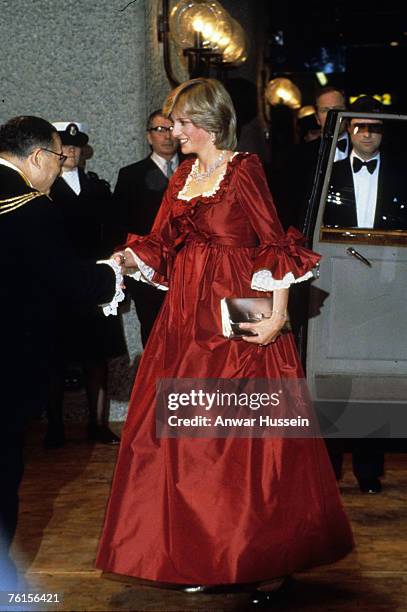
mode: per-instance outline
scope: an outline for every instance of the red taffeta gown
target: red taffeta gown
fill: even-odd
[[[227,340],[222,334],[220,299],[229,296],[256,296],[262,290],[285,287],[299,279],[307,278],[320,257],[296,244],[296,231],[283,233],[257,155],[238,153],[233,156],[213,193],[186,200],[183,196],[193,161],[187,159],[172,178],[151,234],[144,238],[129,235],[128,246],[136,254],[144,273],[159,285],[168,286],[168,294],[142,357],[129,407],[97,559],[97,567],[110,572],[163,582],[190,584],[220,584],[254,582],[290,574],[301,569],[338,560],[351,550],[353,543],[349,524],[342,508],[334,475],[322,439],[229,438],[223,439],[157,438],[155,434],[155,392],[157,378],[294,378],[303,376],[291,334],[281,336],[266,348],[240,341]]]

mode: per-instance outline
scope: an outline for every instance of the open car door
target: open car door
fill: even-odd
[[[331,114],[321,151],[314,193],[305,228],[312,249],[322,255],[318,276],[310,287],[310,313],[305,360],[308,384],[320,416],[324,435],[331,437],[407,437],[407,160],[402,152],[406,150],[407,116],[340,112]],[[346,212],[349,184],[344,187],[338,182],[339,168],[345,168],[348,176],[352,177],[351,170],[344,167],[352,160],[334,162],[338,137],[356,116],[361,123],[373,118],[382,122],[382,144],[380,150],[380,169],[385,176],[379,175],[375,228],[359,227]],[[379,198],[387,198],[385,206],[379,208]],[[386,181],[386,195],[380,181]],[[378,215],[384,218],[377,222]]]

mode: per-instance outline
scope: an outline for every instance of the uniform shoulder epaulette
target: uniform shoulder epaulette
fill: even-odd
[[[14,211],[21,207],[30,202],[37,197],[41,197],[46,194],[44,194],[38,191],[33,191],[17,196],[7,198],[0,201],[0,215],[6,214]]]

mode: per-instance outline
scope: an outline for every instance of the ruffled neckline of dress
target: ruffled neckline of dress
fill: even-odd
[[[193,166],[196,162],[196,157],[186,160],[179,166],[173,189],[173,198],[176,204],[182,207],[184,213],[196,207],[200,203],[213,204],[220,202],[223,198],[224,194],[228,187],[235,167],[243,156],[247,156],[249,153],[236,152],[227,164],[224,173],[220,175],[220,179],[210,194],[206,193],[197,195],[187,199],[180,197],[190,176]]]

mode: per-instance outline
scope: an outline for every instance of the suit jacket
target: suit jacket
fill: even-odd
[[[50,195],[62,217],[66,235],[71,242],[78,256],[84,259],[96,260],[109,257],[113,251],[115,243],[111,233],[111,228],[114,221],[114,213],[112,197],[109,184],[91,172],[86,173],[79,167],[78,172],[81,191],[78,196],[61,176],[56,179],[51,189]]]
[[[65,236],[55,204],[46,196],[42,195],[0,216],[0,257],[2,264],[2,279],[0,285],[0,326],[1,348],[0,366],[2,418],[8,427],[20,427],[28,414],[42,406],[47,394],[49,364],[55,341],[57,306],[59,302],[81,302],[90,306],[109,302],[115,293],[115,276],[109,266],[82,263],[75,255]],[[28,185],[22,176],[13,169],[0,165],[0,213],[5,212],[5,199],[38,192]]]
[[[400,229],[407,229],[407,204],[405,180],[403,173],[396,163],[382,153],[379,171],[374,228],[391,230]],[[351,227],[358,227],[355,196],[351,163],[351,159],[347,158],[333,164],[324,217],[324,224],[328,226]]]
[[[311,194],[321,139],[319,138],[308,143],[303,143],[291,146],[271,167],[271,189],[275,198],[278,215],[285,229],[293,225],[301,230],[305,217],[309,198]]]
[[[149,156],[149,157],[120,169],[116,186],[114,192],[114,198],[119,224],[119,234],[121,238],[120,242],[125,242],[128,232],[140,235],[147,235],[150,231],[159,208],[165,191],[168,185],[168,179]]]
[[[279,216],[285,228],[294,225],[302,231],[314,182],[321,142],[321,136],[315,140],[294,145],[289,149],[275,165],[271,185],[275,196]],[[349,155],[350,151],[349,145],[345,154]]]

